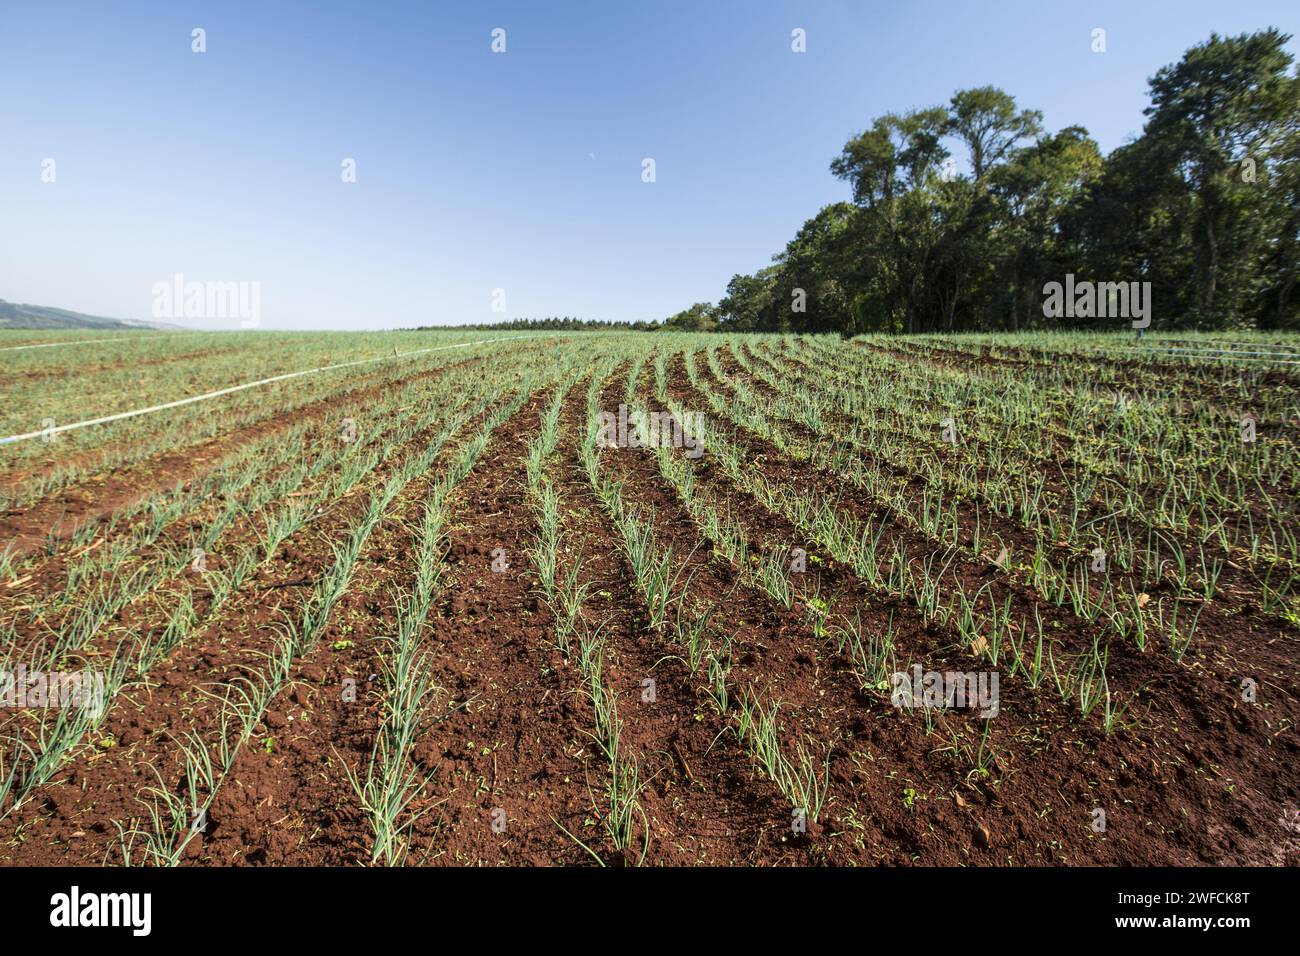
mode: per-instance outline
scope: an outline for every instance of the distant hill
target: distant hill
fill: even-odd
[[[0,329],[130,329],[163,327],[160,323],[108,318],[84,314],[62,309],[25,304],[10,303],[0,298]]]

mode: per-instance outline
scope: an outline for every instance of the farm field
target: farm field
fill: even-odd
[[[644,333],[2,333],[0,443],[0,692],[0,864],[125,866],[588,865],[1300,865],[1300,586],[1300,337],[1259,333],[1117,336],[1058,334],[862,337]],[[267,380],[272,382],[102,424],[79,423]]]

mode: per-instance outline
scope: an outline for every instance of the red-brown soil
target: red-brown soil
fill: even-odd
[[[727,650],[730,707],[716,704],[706,667],[692,668],[669,626],[654,630],[617,528],[581,464],[587,422],[586,381],[566,384],[557,445],[544,467],[560,502],[561,574],[574,567],[587,596],[580,625],[605,640],[599,680],[614,695],[623,725],[621,748],[643,781],[632,850],[614,847],[604,828],[609,763],[598,747],[584,672],[555,641],[556,623],[529,553],[540,531],[524,457],[561,377],[558,372],[488,397],[508,411],[445,503],[447,519],[437,550],[440,583],[420,636],[431,663],[427,724],[410,757],[417,779],[407,861],[411,865],[1293,865],[1300,863],[1297,628],[1253,607],[1246,576],[1229,574],[1200,639],[1181,661],[1119,641],[963,549],[948,556],[943,586],[988,594],[1019,618],[1039,616],[1065,654],[1106,643],[1114,688],[1129,710],[1110,732],[1044,679],[1036,688],[1001,665],[999,716],[986,720],[968,709],[931,713],[892,706],[888,691],[862,685],[850,654],[814,621],[857,618],[865,634],[893,633],[896,668],[967,672],[987,667],[953,630],[926,618],[911,599],[871,584],[736,480],[711,456],[684,458],[698,493],[734,520],[755,557],[799,547],[817,559],[793,579],[790,607],[757,585],[753,568],[734,565],[701,525],[649,449],[602,449],[599,468],[672,553],[690,599],[669,620],[689,625],[698,609],[709,609],[711,640]],[[82,651],[83,662],[108,661],[123,639],[156,639],[181,593],[194,594],[197,626],[143,674],[133,675],[99,727],[16,809],[0,798],[0,865],[117,864],[141,861],[141,840],[123,834],[148,828],[148,787],[185,793],[178,740],[213,739],[222,718],[218,692],[266,670],[268,655],[326,577],[373,495],[440,432],[437,422],[412,435],[350,491],[292,534],[216,609],[208,585],[169,580],[109,620]],[[379,677],[397,625],[397,602],[414,587],[421,514],[437,482],[489,419],[486,411],[462,424],[426,470],[402,486],[365,542],[317,641],[298,657],[221,779],[201,836],[188,843],[182,866],[370,865],[374,834],[349,777],[365,773],[386,706]],[[149,491],[195,480],[240,445],[379,396],[382,383],[361,387],[87,480],[0,521],[0,534],[28,549],[82,520],[105,519]],[[922,563],[939,548],[923,533],[839,475],[796,459],[752,431],[710,412],[710,424],[763,479],[882,529],[881,550]],[[749,695],[776,711],[784,753],[803,745],[830,777],[824,810],[803,832],[791,828],[791,803],[740,736],[737,702]],[[710,410],[705,390],[734,402],[736,380],[763,396],[770,388],[724,351],[722,380],[699,361],[700,389],[691,385],[680,350],[668,359],[668,395],[688,409]],[[67,569],[63,556],[32,556],[31,581],[0,600],[35,600],[59,592]],[[211,567],[226,571],[231,555],[258,542],[260,514],[235,521]],[[1029,529],[1001,517],[988,526],[1013,550],[1032,547]],[[623,403],[630,362],[600,383],[603,409]],[[51,637],[29,622],[9,633],[12,648],[41,647]],[[659,408],[649,363],[636,384],[637,402]],[[1260,704],[1242,702],[1237,685],[1243,673],[1261,678]],[[950,353],[927,359],[943,366],[1014,361]],[[800,362],[765,351],[779,374],[805,382]],[[919,496],[925,477],[887,462],[884,468]],[[30,733],[32,714],[9,714],[0,734]],[[483,357],[485,383],[519,358]],[[778,424],[803,442],[825,440],[795,421]],[[455,363],[414,376],[431,387]],[[344,681],[356,681],[355,701],[343,696]]]

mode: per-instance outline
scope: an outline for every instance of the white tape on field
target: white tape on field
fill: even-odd
[[[1169,339],[1159,339],[1151,342],[1148,347],[1157,348],[1169,347],[1190,348],[1213,348],[1225,350],[1254,349],[1270,349],[1274,350],[1283,349],[1293,353],[1300,351],[1300,345],[1292,345],[1264,342],[1215,341],[1209,340]]]
[[[548,333],[535,333],[531,335],[510,336],[415,350],[340,363],[287,373],[255,381],[232,386],[212,392],[171,402],[22,434],[0,438],[0,445],[14,443],[39,437],[149,414],[219,397],[240,391],[298,377],[375,362],[434,352],[526,338]]]
[[[1194,360],[1254,362],[1271,365],[1291,365],[1300,364],[1297,360],[1297,352],[1245,351],[1241,350],[1167,347],[1115,347],[1107,347],[1112,351],[1157,355],[1186,356]]]
[[[32,349],[85,344],[91,344],[117,341],[116,339],[107,339],[85,340],[80,340],[68,342],[56,342],[32,344],[6,347],[0,348],[0,351],[6,351]]]
[[[1297,359],[1298,353],[1291,351],[1250,351],[1239,349],[1219,349],[1195,347],[1171,347],[1149,346],[1137,350],[1158,353],[1187,354],[1202,354],[1238,356],[1270,356]]]
[[[90,340],[79,340],[64,342],[39,343],[5,347],[0,347],[0,352],[6,351],[90,344],[133,342],[150,342],[169,337],[187,336],[192,337],[205,334],[221,335],[230,333],[212,332],[206,333],[202,330],[188,330],[177,332],[151,332],[145,329],[128,329],[113,337]],[[124,334],[133,331],[138,331],[144,334]]]

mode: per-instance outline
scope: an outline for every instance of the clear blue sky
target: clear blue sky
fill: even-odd
[[[1300,34],[1300,3],[1240,0],[1092,3],[859,2],[303,3],[4,3],[0,20],[0,298],[120,317],[149,318],[153,284],[179,273],[192,280],[260,282],[263,328],[377,328],[555,315],[627,320],[661,318],[696,301],[718,299],[732,273],[761,268],[821,205],[849,196],[827,167],[847,138],[884,112],[945,102],[954,89],[994,83],[1043,113],[1049,129],[1082,123],[1108,151],[1140,131],[1148,76],[1209,35],[1274,26]],[[807,30],[807,54],[790,52],[790,31]],[[1092,28],[1107,29],[1107,53],[1090,51]],[[341,183],[340,162],[356,158],[358,182]],[[493,27],[506,29],[506,54],[489,51]],[[492,289],[506,289],[506,316],[490,311]],[[207,53],[191,53],[193,27],[207,30]],[[657,183],[641,182],[642,158],[657,162]],[[39,181],[45,158],[56,159],[56,183]]]

